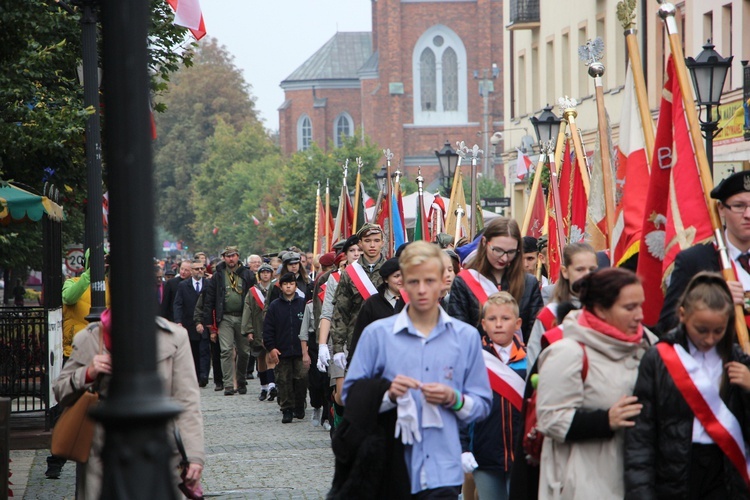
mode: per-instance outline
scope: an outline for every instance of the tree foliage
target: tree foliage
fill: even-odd
[[[82,241],[83,221],[86,202],[85,131],[86,118],[94,111],[83,107],[83,87],[77,81],[77,68],[82,59],[80,13],[66,11],[59,4],[49,0],[26,0],[22,2],[4,1],[0,8],[0,47],[0,124],[0,178],[24,183],[33,191],[42,192],[45,183],[50,183],[59,189],[66,217],[63,226],[64,242]],[[163,89],[171,72],[181,65],[189,62],[189,55],[175,49],[186,42],[186,30],[172,25],[173,14],[164,0],[152,0],[153,21],[150,34],[149,53],[154,90]],[[41,268],[41,225],[21,223],[0,229],[0,266]]]

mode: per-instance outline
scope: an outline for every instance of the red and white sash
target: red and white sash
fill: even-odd
[[[263,310],[264,308],[265,301],[265,297],[261,290],[258,287],[254,286],[250,288],[250,292],[255,300],[260,309]]]
[[[371,296],[378,293],[376,287],[372,284],[363,267],[358,262],[354,262],[346,267],[346,271],[358,291],[363,298],[365,300]]]
[[[525,385],[524,379],[508,366],[495,356],[484,350],[482,352],[489,378],[491,388],[495,392],[509,401],[513,407],[520,411],[523,403],[523,397]]]
[[[704,373],[695,359],[680,345],[671,345],[665,342],[660,342],[656,347],[664,363],[676,386],[696,417],[709,435],[729,459],[742,476],[748,486],[750,486],[750,463],[747,456],[741,426],[734,415],[721,399],[718,388]]]
[[[557,326],[557,313],[558,303],[551,303],[546,306],[541,310],[537,316],[537,318],[543,325],[545,332]]]
[[[470,290],[478,300],[480,306],[483,306],[486,302],[489,296],[499,291],[497,286],[491,281],[477,271],[472,269],[463,269],[458,275],[467,285]]]
[[[322,284],[321,283],[319,294],[318,292],[318,297],[321,302],[323,302],[325,297],[325,292],[327,288],[327,282]],[[329,277],[333,277],[337,284],[340,280],[340,273],[339,271],[335,271],[329,275]]]

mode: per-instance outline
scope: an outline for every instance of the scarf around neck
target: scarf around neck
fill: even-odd
[[[601,319],[587,309],[583,309],[578,319],[579,325],[589,328],[601,334],[623,342],[637,344],[641,342],[644,332],[642,324],[639,324],[637,334],[631,335],[625,333]]]

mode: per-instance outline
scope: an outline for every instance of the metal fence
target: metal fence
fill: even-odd
[[[11,399],[11,412],[17,413],[47,410],[49,405],[47,341],[48,337],[47,309],[36,307],[0,308],[0,397],[7,397]]]

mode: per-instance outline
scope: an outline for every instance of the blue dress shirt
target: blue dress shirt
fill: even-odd
[[[424,383],[439,382],[460,391],[465,397],[464,407],[458,412],[438,406],[444,426],[424,428],[421,422],[423,398],[420,390],[411,389],[420,417],[421,442],[405,446],[405,459],[410,477],[412,494],[428,489],[462,484],[464,479],[461,463],[461,447],[459,439],[458,419],[468,423],[486,418],[489,413],[492,397],[487,371],[482,357],[480,336],[475,328],[451,317],[441,308],[438,323],[427,337],[417,331],[407,313],[408,307],[398,314],[375,322],[366,327],[358,344],[345,380],[342,395],[345,403],[350,388],[356,379],[381,378],[392,380],[398,375],[408,376]]]

